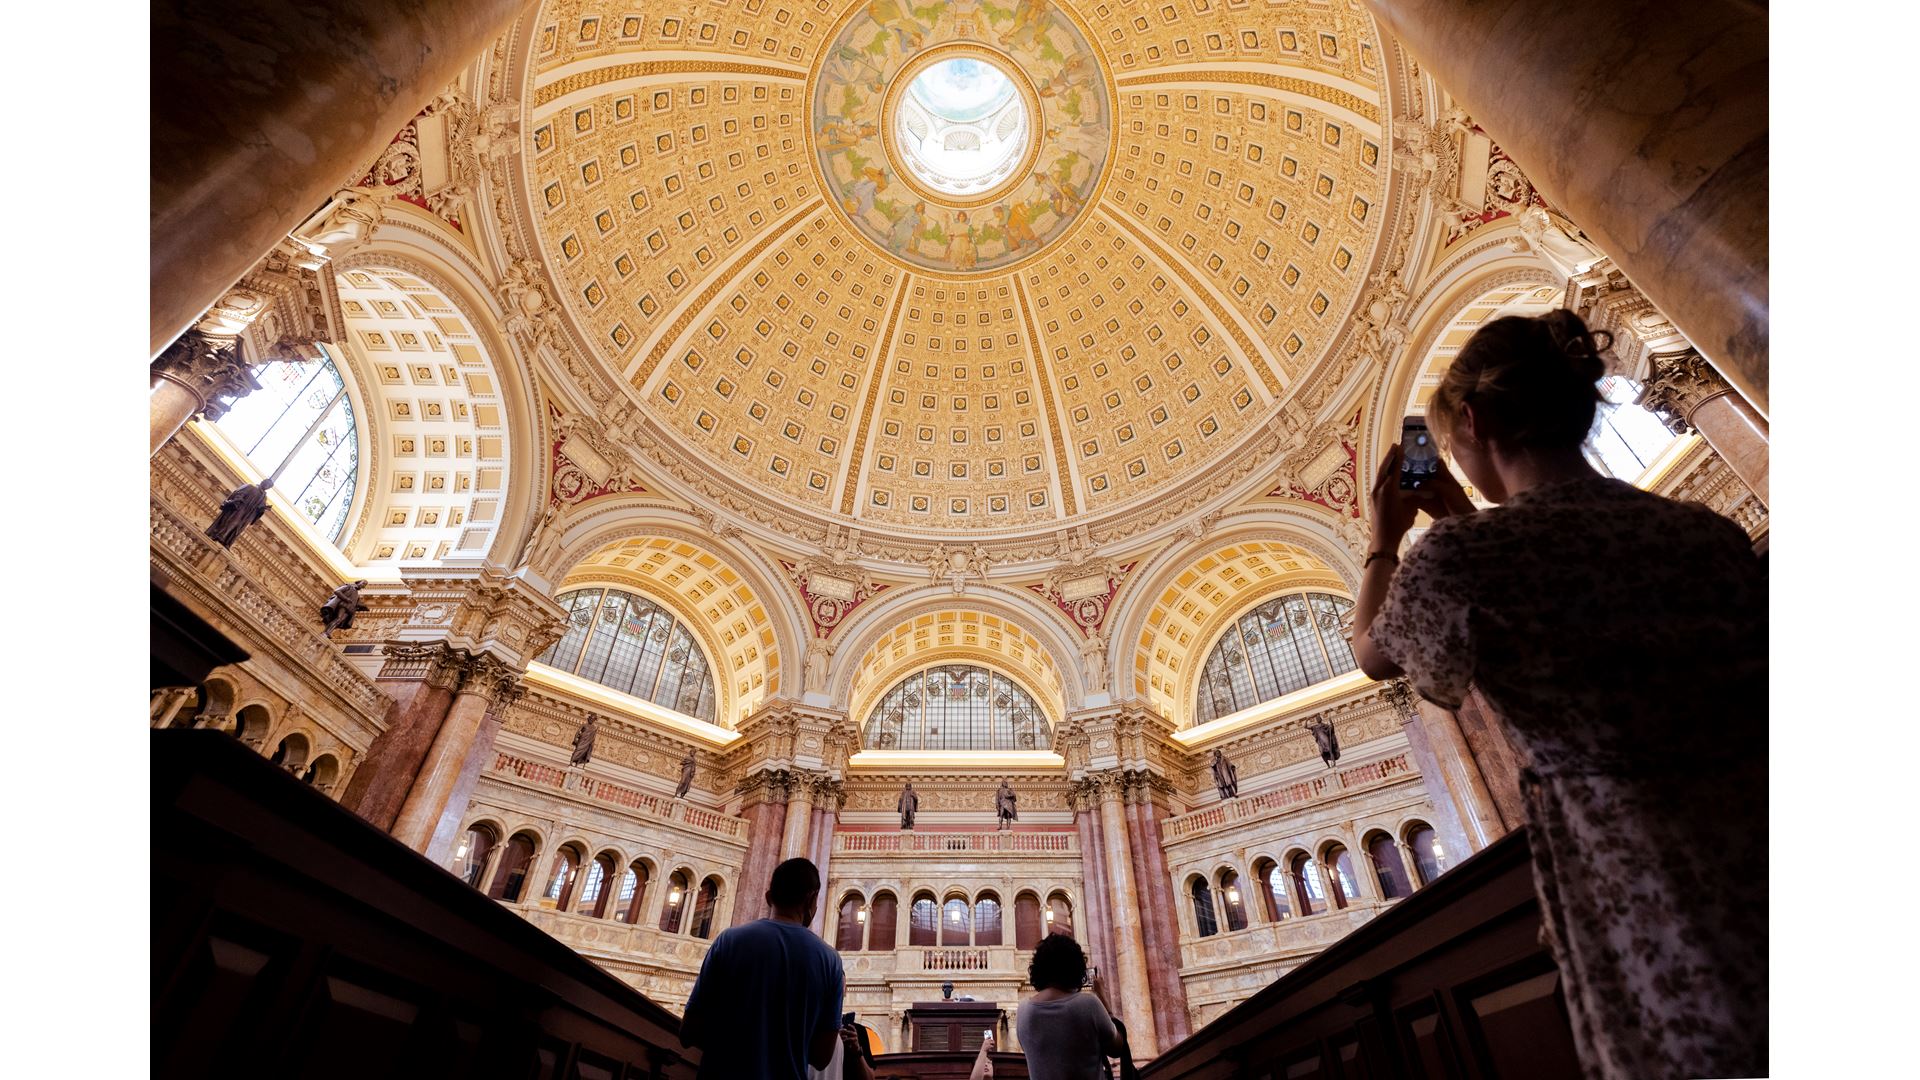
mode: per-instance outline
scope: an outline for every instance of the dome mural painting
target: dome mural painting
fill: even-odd
[[[898,0],[877,0],[854,9],[826,50],[813,78],[811,127],[815,160],[830,200],[873,245],[913,266],[943,272],[1000,269],[1036,254],[1064,235],[1096,197],[1112,150],[1114,105],[1101,60],[1085,34],[1064,11],[1045,0],[1022,0],[1003,9],[972,2],[914,8]]]

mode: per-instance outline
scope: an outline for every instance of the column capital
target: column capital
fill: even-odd
[[[184,332],[152,362],[151,373],[187,389],[196,399],[194,414],[215,421],[225,415],[233,401],[261,387],[243,357],[241,347],[235,338],[210,335],[195,327]]]
[[[519,669],[566,633],[567,615],[560,605],[529,577],[492,568],[468,569],[425,568],[408,573],[400,583],[376,583],[363,590],[362,599],[369,609],[355,620],[354,628],[336,635],[336,640],[400,643],[442,643],[475,654],[490,654]]]
[[[443,642],[407,643],[390,643],[383,648],[384,662],[377,676],[381,680],[421,681],[436,689],[456,690],[465,675],[467,659],[465,654]]]
[[[1639,404],[1655,413],[1666,426],[1678,436],[1693,429],[1692,415],[1705,401],[1733,391],[1730,384],[1696,351],[1689,350],[1682,353],[1650,358]]]

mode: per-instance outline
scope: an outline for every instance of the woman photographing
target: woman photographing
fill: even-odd
[[[1479,329],[1461,350],[1427,406],[1427,420],[1440,443],[1493,508],[1477,511],[1446,468],[1423,491],[1401,489],[1399,447],[1381,463],[1372,489],[1373,529],[1354,621],[1356,658],[1373,679],[1405,675],[1424,698],[1452,710],[1475,688],[1518,753],[1545,935],[1562,974],[1576,1044],[1588,1077],[1753,1076],[1767,1073],[1767,614],[1765,573],[1742,529],[1702,506],[1665,499],[1595,472],[1581,451],[1600,404],[1601,346],[1575,314],[1559,310],[1536,318],[1500,318]],[[1436,523],[1402,558],[1398,550],[1421,509]]]

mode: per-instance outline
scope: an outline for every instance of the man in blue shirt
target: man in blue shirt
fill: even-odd
[[[808,929],[818,907],[821,880],[817,868],[806,858],[793,858],[775,867],[766,895],[772,916],[723,931],[710,946],[691,994],[680,1028],[681,1045],[702,1049],[701,1080],[805,1080],[806,1065],[824,1069],[832,1057],[838,1037],[844,986],[843,964],[837,953]]]

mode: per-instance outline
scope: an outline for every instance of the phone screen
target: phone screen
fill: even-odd
[[[856,1020],[856,1014],[853,1012],[847,1012],[842,1014],[840,1026],[843,1028],[854,1024]]]
[[[1402,424],[1400,487],[1404,490],[1418,490],[1430,486],[1443,466],[1440,455],[1424,419],[1420,417],[1406,417]]]

